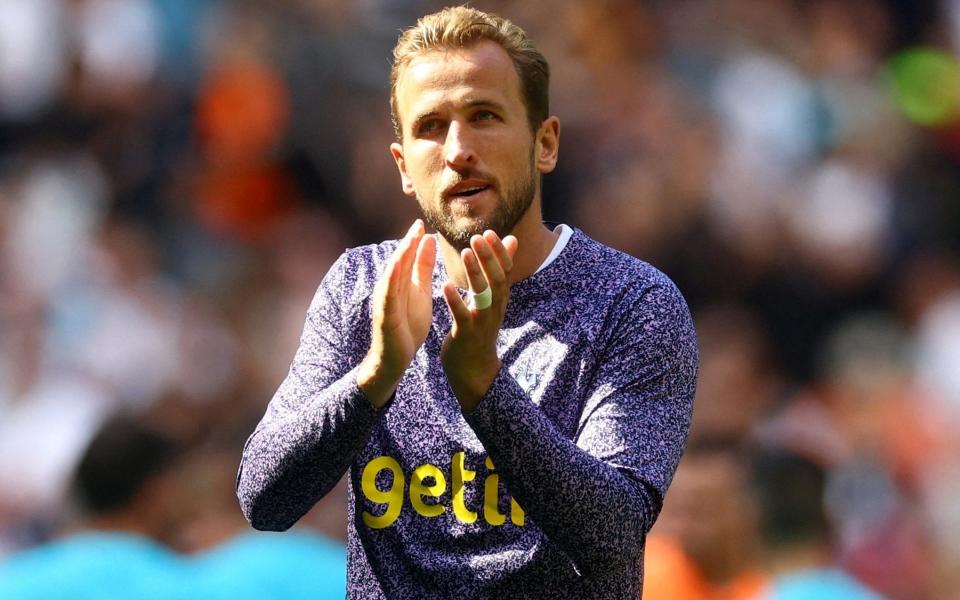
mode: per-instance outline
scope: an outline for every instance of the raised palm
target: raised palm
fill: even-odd
[[[376,406],[385,403],[426,337],[432,322],[432,272],[436,257],[436,240],[426,234],[422,221],[417,220],[401,241],[376,286],[372,298],[372,327],[371,348],[360,367],[358,382]]]

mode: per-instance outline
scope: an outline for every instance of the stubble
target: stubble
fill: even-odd
[[[457,224],[458,217],[454,216],[450,209],[450,205],[441,198],[434,202],[425,202],[418,194],[417,198],[426,221],[432,227],[458,251],[468,247],[472,236],[480,234],[489,229],[494,231],[501,239],[512,232],[517,224],[531,207],[536,192],[535,165],[533,150],[531,147],[528,176],[510,189],[500,190],[500,201],[489,218],[476,217],[470,220],[469,226],[464,227]],[[471,174],[462,174],[463,179],[469,179]]]

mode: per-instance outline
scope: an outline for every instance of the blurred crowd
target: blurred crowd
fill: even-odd
[[[802,568],[826,568],[888,600],[956,598],[960,577],[960,0],[568,0],[549,2],[474,1],[471,5],[503,14],[527,29],[552,63],[552,108],[562,121],[560,165],[544,182],[545,215],[650,262],[675,279],[694,311],[703,356],[689,455],[683,462],[648,549],[648,569],[689,583],[688,598],[749,598]],[[399,236],[419,212],[403,193],[388,148],[392,135],[387,99],[390,51],[401,28],[446,3],[423,0],[0,0],[0,563],[65,535],[98,527],[78,470],[99,436],[120,417],[148,425],[176,448],[175,459],[152,467],[147,507],[120,525],[182,556],[204,556],[247,532],[232,491],[240,450],[290,363],[310,299],[327,268],[345,247]],[[299,528],[324,541],[345,538],[345,493],[342,488],[316,506]]]

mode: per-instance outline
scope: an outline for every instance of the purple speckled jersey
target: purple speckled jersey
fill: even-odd
[[[487,394],[470,414],[463,413],[447,382],[438,353],[452,321],[440,290],[448,275],[439,257],[433,274],[433,327],[385,409],[375,410],[356,385],[355,370],[369,347],[371,292],[397,242],[348,250],[330,270],[310,307],[301,343],[289,372],[245,448],[237,487],[243,511],[255,528],[287,529],[349,470],[349,598],[469,599],[474,598],[640,598],[644,537],[654,521],[683,450],[690,422],[698,361],[697,347],[689,310],[673,282],[650,265],[602,245],[577,230],[559,256],[541,271],[513,285],[497,348],[503,367]]]

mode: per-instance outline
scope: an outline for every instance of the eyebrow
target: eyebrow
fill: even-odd
[[[504,108],[502,104],[493,100],[477,99],[478,100],[473,100],[467,103],[467,108],[475,108],[480,106],[493,108],[503,113]]]

